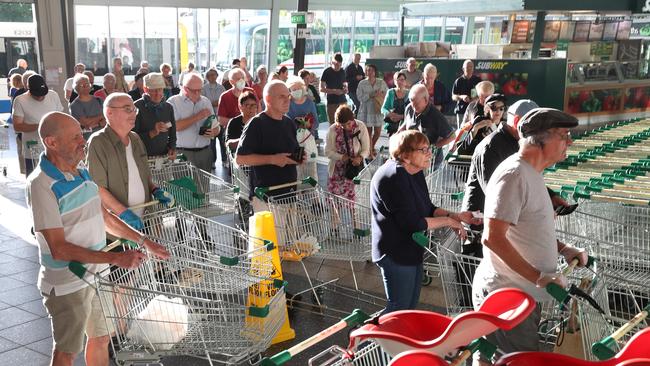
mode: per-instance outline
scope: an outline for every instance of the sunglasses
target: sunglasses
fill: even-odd
[[[496,107],[498,106],[489,105],[490,110],[495,112],[497,111],[501,111],[501,112],[505,111],[506,107],[504,106]]]

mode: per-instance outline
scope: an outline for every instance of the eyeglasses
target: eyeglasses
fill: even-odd
[[[138,108],[134,106],[126,105],[124,106],[108,106],[108,108],[116,109],[120,109],[126,113],[133,113],[138,111]]]
[[[567,141],[571,140],[571,133],[572,132],[568,131],[565,133],[559,132],[555,132],[554,135],[558,136],[561,140],[566,142]]]
[[[492,105],[489,105],[490,110],[494,112],[498,111],[502,112],[505,111],[506,107],[504,106],[497,107]]]
[[[432,153],[432,150],[430,144],[429,146],[418,148],[414,148],[413,151],[418,151],[422,153],[423,154],[427,155]]]
[[[188,92],[197,93],[201,93],[202,91],[202,89],[201,88],[197,89],[192,89],[186,86],[184,86],[184,89]]]

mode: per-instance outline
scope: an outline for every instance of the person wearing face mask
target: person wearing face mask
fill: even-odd
[[[244,71],[238,68],[230,70],[228,75],[229,81],[233,87],[225,92],[221,94],[218,107],[216,113],[221,127],[225,130],[229,121],[240,114],[238,98],[245,91],[256,92],[252,89],[246,86],[246,75]],[[227,162],[223,165],[226,166]]]
[[[134,104],[139,111],[136,117],[134,131],[139,135],[145,146],[148,156],[161,156],[166,155],[171,160],[175,159],[176,155],[176,123],[172,106],[168,102],[164,100],[164,90],[166,86],[164,78],[161,73],[149,73],[144,78],[144,93],[141,99],[137,100]]]
[[[319,127],[318,115],[315,104],[307,95],[306,87],[302,79],[295,77],[291,77],[287,84],[291,94],[291,100],[287,116],[296,123],[298,134],[297,136],[300,146],[304,147],[307,155],[307,161],[298,168],[298,177],[301,179],[310,176],[317,179],[317,169],[315,159],[317,155],[317,149],[316,140],[318,137],[318,125]]]

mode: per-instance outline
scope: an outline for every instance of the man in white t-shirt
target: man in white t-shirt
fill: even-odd
[[[33,159],[27,147],[41,144],[37,131],[39,122],[44,115],[50,112],[64,110],[56,91],[49,90],[42,76],[38,74],[34,74],[28,77],[26,86],[29,91],[15,98],[13,105],[12,117],[15,131],[22,133],[22,149],[24,156],[26,176],[30,174],[38,161]]]
[[[94,288],[88,284],[94,274],[108,269],[108,263],[126,269],[138,267],[147,256],[138,250],[129,250],[119,253],[100,251],[105,245],[105,229],[114,235],[138,243],[156,257],[167,258],[169,254],[166,249],[130,227],[102,207],[97,186],[91,179],[86,169],[79,167],[79,162],[83,159],[85,142],[79,124],[72,116],[59,112],[53,112],[46,115],[40,122],[38,131],[45,150],[34,173],[29,176],[26,189],[28,203],[39,248],[40,270],[38,280],[38,287],[44,299],[44,304],[51,319],[54,348],[51,365],[72,365],[77,354],[83,350],[85,333],[87,337],[85,357],[87,365],[108,365],[108,338],[113,330],[111,324],[105,321],[99,299]],[[73,261],[84,263],[87,270],[82,280],[67,267]],[[109,301],[103,306],[109,306],[113,303]]]
[[[563,255],[568,262],[575,258],[579,259],[581,267],[587,263],[587,251],[560,242],[555,235],[553,206],[543,179],[543,170],[565,159],[567,149],[572,143],[569,130],[579,124],[576,118],[558,110],[547,108],[535,108],[523,116],[518,125],[520,147],[518,152],[505,160],[494,171],[487,186],[484,213],[484,230],[482,238],[484,257],[476,271],[473,282],[473,307],[478,308],[489,293],[500,288],[509,287],[519,288],[532,296],[538,303],[553,300],[544,289],[550,283],[555,283],[565,288],[568,280],[557,269],[558,253]],[[489,340],[505,353],[520,351],[537,351],[539,346],[538,327],[541,318],[540,305],[526,320],[510,331],[498,331],[488,336]]]
[[[79,63],[74,66],[74,75],[66,80],[64,84],[64,87],[65,99],[69,101],[71,95],[74,90],[74,86],[73,81],[74,77],[78,74],[83,74],[85,70],[85,66],[83,63]]]
[[[137,109],[128,94],[122,93],[111,93],[103,104],[103,112],[108,125],[90,136],[88,144],[88,156],[87,163],[90,174],[99,187],[99,193],[103,205],[112,212],[118,215],[123,220],[136,229],[143,229],[143,223],[141,219],[142,210],[132,210],[128,208],[156,199],[165,204],[170,205],[174,203],[171,194],[158,187],[152,182],[146,149],[138,134],[132,131],[135,124]]]

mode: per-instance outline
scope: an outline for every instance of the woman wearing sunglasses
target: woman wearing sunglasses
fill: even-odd
[[[486,98],[484,108],[484,112],[483,116],[477,115],[472,122],[471,125],[467,125],[465,129],[459,135],[457,146],[458,154],[461,155],[471,156],[479,143],[486,137],[498,128],[499,123],[504,119],[506,107],[507,98],[502,94],[497,93],[491,95]]]

